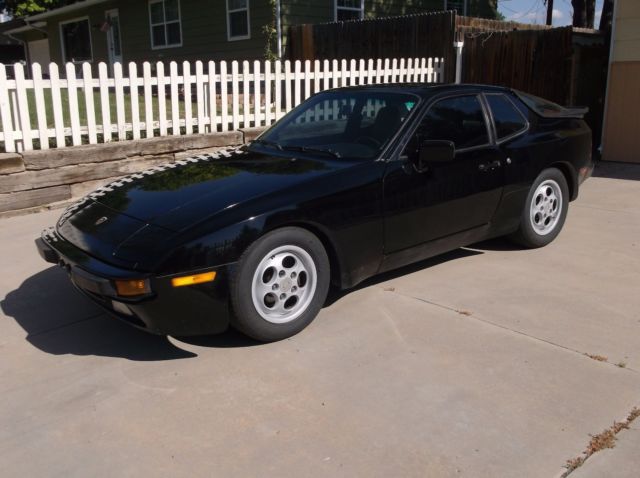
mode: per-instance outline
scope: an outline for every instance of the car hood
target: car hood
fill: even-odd
[[[274,156],[248,151],[237,150],[211,155],[202,155],[153,168],[140,174],[135,174],[110,184],[93,194],[93,200],[112,210],[143,222],[174,231],[179,231],[219,212],[245,201],[281,190],[335,170],[340,167],[340,162]]]
[[[78,247],[104,260],[123,265],[124,253],[118,254],[120,247],[134,242],[140,247],[148,242],[149,250],[159,248],[157,241],[163,237],[167,238],[196,224],[237,205],[308,181],[347,166],[349,162],[278,156],[242,150],[197,156],[154,168],[122,178],[98,189],[67,210],[58,222],[58,233]]]

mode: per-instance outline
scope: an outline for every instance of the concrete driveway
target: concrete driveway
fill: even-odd
[[[386,476],[552,477],[563,474],[566,461],[579,456],[593,435],[624,419],[640,400],[640,166],[606,165],[583,188],[579,200],[572,204],[564,232],[554,244],[542,250],[519,250],[502,240],[489,241],[380,277],[347,294],[335,294],[315,322],[304,333],[280,343],[260,345],[232,332],[219,336],[185,340],[147,335],[111,319],[73,290],[63,272],[40,261],[32,242],[43,227],[53,224],[60,212],[55,211],[0,220],[0,471],[6,476]],[[594,454],[571,476],[636,476],[640,465],[638,421],[619,434],[615,448]]]

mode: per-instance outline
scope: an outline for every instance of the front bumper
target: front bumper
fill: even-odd
[[[51,228],[43,231],[42,236],[35,241],[38,252],[45,261],[59,265],[65,269],[75,287],[110,314],[136,327],[155,334],[182,336],[214,334],[222,332],[228,328],[230,315],[229,303],[228,276],[232,264],[211,268],[205,271],[216,271],[216,277],[214,282],[182,287],[173,287],[170,280],[176,275],[160,276],[122,269],[96,259],[67,241]],[[114,279],[148,278],[151,284],[152,293],[145,296],[134,298],[118,297],[113,284]],[[205,272],[200,270],[187,272],[182,275]]]

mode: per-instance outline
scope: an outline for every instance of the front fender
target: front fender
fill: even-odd
[[[332,262],[332,270],[338,274],[332,278],[343,287],[349,287],[376,273],[381,262],[383,246],[382,198],[381,177],[386,165],[380,161],[351,168],[331,181],[301,185],[273,195],[260,197],[232,207],[173,237],[165,250],[172,251],[158,260],[155,270],[168,274],[232,263],[238,261],[244,251],[258,238],[275,229],[288,226],[302,227],[317,235],[323,243]]]

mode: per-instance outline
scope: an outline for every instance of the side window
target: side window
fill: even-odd
[[[423,119],[418,131],[421,140],[448,140],[453,142],[456,149],[461,149],[489,144],[489,137],[486,123],[481,103],[476,95],[467,95],[440,100],[431,107]]]
[[[502,94],[487,94],[486,98],[491,110],[496,130],[498,140],[512,135],[525,129],[527,125],[526,120],[511,101]]]

